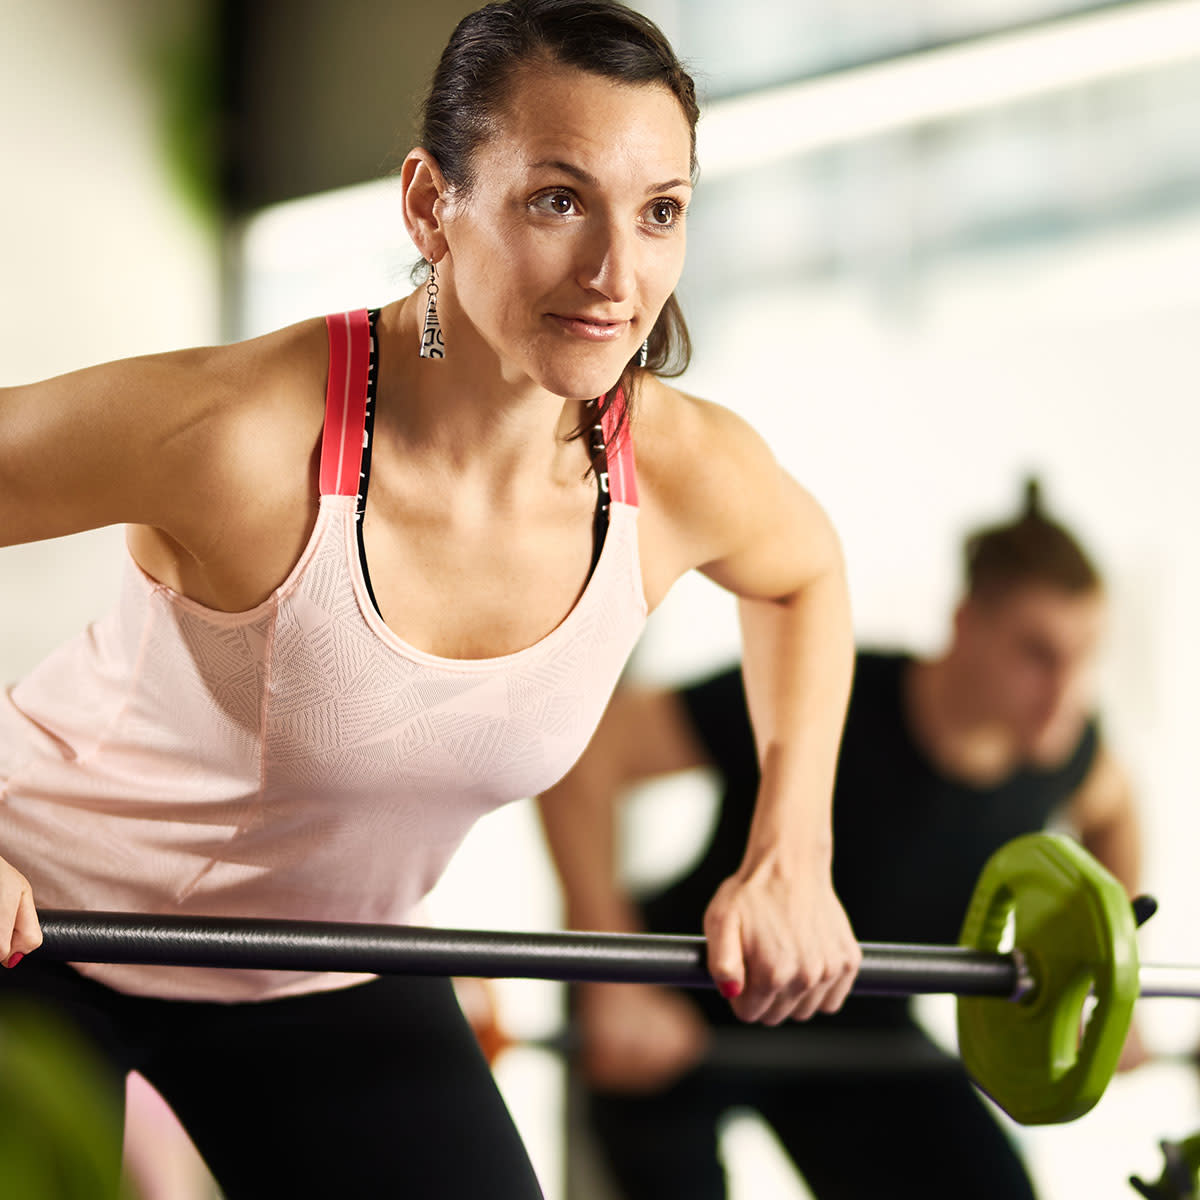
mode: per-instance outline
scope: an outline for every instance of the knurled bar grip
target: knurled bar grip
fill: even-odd
[[[561,933],[492,932],[371,924],[43,910],[38,912],[44,939],[37,955],[60,961],[438,976],[467,976],[656,984],[698,988],[715,986],[706,967],[706,944],[702,937],[565,932]],[[852,991],[861,995],[943,994],[1013,996],[1022,990],[1022,971],[1017,956],[955,947],[862,943],[863,961]]]

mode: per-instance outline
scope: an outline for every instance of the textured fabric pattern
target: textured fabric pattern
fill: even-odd
[[[130,561],[116,609],[58,651],[0,700],[0,853],[30,878],[41,907],[388,922],[406,921],[477,817],[508,801],[537,793],[564,775],[588,742],[645,621],[634,506],[614,501],[605,548],[582,597],[559,626],[530,648],[497,659],[447,660],[410,647],[392,633],[370,605],[357,556],[354,496],[324,495],[310,543],[290,576],[265,603],[241,615],[210,611],[148,578]],[[82,964],[81,971],[123,991],[169,997],[224,1000],[260,999],[346,985],[358,976]]]

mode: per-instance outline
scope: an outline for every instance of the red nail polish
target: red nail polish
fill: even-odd
[[[727,999],[735,998],[741,994],[742,988],[741,984],[730,981],[719,984],[719,990],[722,996]]]
[[[7,968],[12,968],[17,966],[24,956],[24,952],[15,952],[2,964]]]

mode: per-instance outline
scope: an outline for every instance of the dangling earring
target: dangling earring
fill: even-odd
[[[639,351],[638,362],[639,367],[644,368],[648,362],[649,344],[648,337],[643,343]]]
[[[437,359],[445,359],[445,345],[437,310],[436,299],[439,289],[435,264],[431,264],[429,278],[426,286],[427,300],[419,354],[420,358]]]

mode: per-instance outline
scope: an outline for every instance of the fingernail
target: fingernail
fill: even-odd
[[[719,984],[719,990],[722,996],[727,999],[735,998],[742,993],[742,984],[731,981],[727,981]]]
[[[17,966],[24,957],[24,952],[15,952],[2,964],[7,968],[13,968]]]

